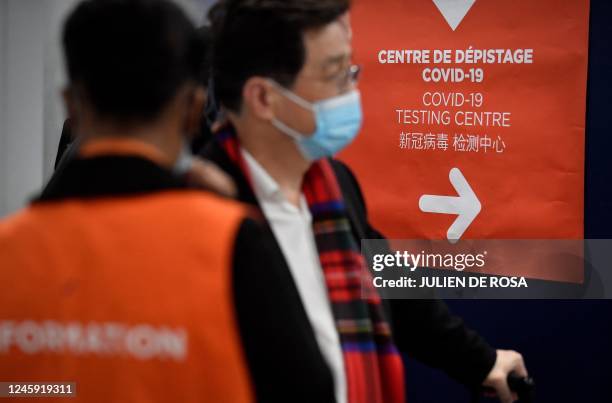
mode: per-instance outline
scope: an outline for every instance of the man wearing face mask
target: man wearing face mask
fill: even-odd
[[[203,155],[216,163],[236,181],[240,200],[258,207],[269,222],[287,270],[292,274],[293,288],[303,304],[305,313],[296,312],[310,338],[315,340],[334,377],[337,403],[404,403],[403,365],[399,351],[445,371],[451,376],[472,388],[491,386],[504,403],[514,399],[505,379],[512,371],[521,377],[527,375],[521,354],[511,351],[495,350],[458,318],[450,314],[445,304],[437,300],[401,300],[381,301],[375,290],[365,290],[366,296],[362,297],[360,275],[366,263],[359,250],[360,238],[382,238],[368,223],[365,205],[357,182],[346,166],[330,158],[353,140],[361,127],[362,115],[360,97],[356,84],[360,68],[351,64],[349,0],[225,0],[218,3],[210,12],[215,38],[213,57],[213,74],[216,95],[227,116],[228,124],[219,131]]]
[[[198,58],[203,51],[190,21],[176,5],[166,0],[87,0],[79,3],[64,25],[63,42],[69,83],[64,95],[81,140],[79,148],[41,195],[24,210],[0,222],[0,284],[5,285],[0,296],[0,378],[3,382],[68,381],[76,383],[76,402],[208,402],[212,403],[283,402],[333,402],[333,383],[330,371],[316,352],[316,342],[305,337],[294,314],[302,309],[297,297],[286,290],[289,275],[276,260],[274,246],[246,206],[189,187],[175,174],[187,133],[193,132],[203,108],[203,91],[198,82]],[[281,353],[301,346],[291,357]]]

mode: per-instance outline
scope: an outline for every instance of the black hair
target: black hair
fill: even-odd
[[[197,34],[202,47],[199,59],[199,72],[198,79],[202,85],[208,87],[211,79],[211,61],[213,41],[213,37],[211,27],[206,25],[204,25],[197,28]]]
[[[238,112],[241,107],[243,86],[250,77],[261,76],[272,78],[286,87],[291,87],[304,64],[306,55],[303,39],[304,32],[322,27],[332,22],[349,10],[351,0],[221,0],[208,12],[214,35],[212,66],[213,79],[217,98],[225,108]]]
[[[84,92],[84,96],[100,116],[121,121],[146,121],[154,119],[163,109],[185,83],[191,80],[197,81],[202,73],[201,68],[202,43],[193,24],[179,7],[167,0],[85,0],[80,3],[68,17],[63,29],[63,43],[68,74],[71,83]]]

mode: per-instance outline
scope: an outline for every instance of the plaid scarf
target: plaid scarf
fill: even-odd
[[[347,379],[349,403],[405,403],[403,363],[392,339],[390,327],[385,319],[380,297],[372,285],[364,258],[353,235],[338,182],[329,160],[323,159],[314,163],[304,177],[303,189],[313,220],[313,231],[333,313],[342,348]],[[216,137],[228,155],[248,180],[249,174],[240,152],[240,147],[234,131],[231,127],[226,127]]]

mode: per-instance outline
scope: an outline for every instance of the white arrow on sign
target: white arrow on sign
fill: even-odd
[[[477,0],[432,0],[445,19],[454,32],[461,22],[465,17],[475,2]]]
[[[456,243],[461,237],[476,217],[480,212],[482,207],[479,200],[460,170],[457,168],[452,168],[449,174],[449,178],[451,183],[459,196],[449,196],[423,195],[419,200],[419,208],[424,212],[429,213],[452,214],[459,215],[447,231],[447,239],[452,243]]]

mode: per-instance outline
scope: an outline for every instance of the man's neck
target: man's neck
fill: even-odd
[[[152,146],[162,153],[165,160],[170,167],[175,162],[180,152],[182,146],[179,134],[169,135],[168,128],[161,125],[115,126],[117,125],[93,125],[82,129],[84,130],[80,134],[84,143],[98,139],[107,139],[112,138],[119,139],[123,138],[142,142]]]
[[[286,199],[292,204],[299,208],[302,191],[302,186],[304,175],[312,164],[304,159],[293,140],[277,131],[273,128],[261,127],[245,124],[237,124],[236,128],[241,144],[277,183]]]

